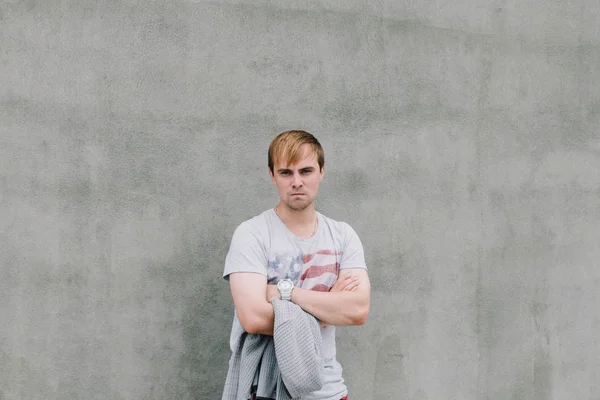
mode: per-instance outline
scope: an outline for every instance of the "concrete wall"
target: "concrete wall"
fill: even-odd
[[[4,0],[0,10],[0,399],[219,399],[227,367],[232,305],[221,271],[231,235],[238,223],[274,205],[278,199],[267,177],[266,148],[273,135],[290,128],[308,129],[323,141],[328,165],[318,207],[326,215],[349,222],[362,237],[373,286],[372,311],[366,326],[339,329],[338,352],[353,399],[410,399],[415,400],[600,399],[600,319],[598,292],[600,284],[600,13],[596,1],[374,1],[184,1],[160,2],[69,0],[26,1]]]

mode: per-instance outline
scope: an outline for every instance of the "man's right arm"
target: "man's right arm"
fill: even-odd
[[[272,305],[266,300],[265,293],[267,285],[267,263],[266,252],[263,245],[266,241],[261,232],[255,225],[249,222],[244,222],[237,227],[233,235],[229,251],[226,258],[224,276],[228,279],[236,313],[239,321],[245,331],[249,333],[257,333],[269,335],[273,335],[273,325],[274,313]]]
[[[230,288],[235,308],[239,321],[246,332],[273,336],[274,314],[273,306],[267,300],[265,294],[267,287],[267,277],[259,273],[243,272],[238,272],[229,274]]]

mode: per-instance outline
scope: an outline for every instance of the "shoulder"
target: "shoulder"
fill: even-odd
[[[226,258],[224,276],[225,277],[234,272],[257,272],[266,275],[266,256],[269,243],[268,231],[264,230],[267,222],[263,221],[269,216],[264,213],[240,223],[234,231]]]
[[[323,217],[323,221],[325,221],[329,228],[335,241],[338,245],[342,255],[340,262],[340,269],[351,268],[361,268],[366,269],[366,266],[364,258],[364,252],[361,240],[353,228],[347,223],[343,221],[337,221],[327,217]]]
[[[265,211],[260,214],[255,216],[240,223],[236,228],[234,233],[234,237],[242,235],[255,235],[260,236],[264,235],[268,232],[271,221],[272,215],[271,217],[272,210],[270,209]]]
[[[350,236],[357,235],[355,231],[347,222],[343,221],[336,220],[319,213],[320,218],[322,219],[334,235],[334,236],[338,236],[345,237]]]

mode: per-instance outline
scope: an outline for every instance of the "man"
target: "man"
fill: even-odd
[[[342,368],[336,359],[335,326],[360,325],[366,321],[370,305],[370,285],[361,242],[354,230],[346,223],[333,220],[317,212],[314,204],[320,184],[324,176],[324,152],[318,140],[312,134],[302,131],[288,131],[280,134],[271,142],[268,153],[268,167],[272,183],[277,187],[280,199],[276,206],[239,225],[234,233],[226,259],[224,277],[229,280],[235,311],[231,337],[232,351],[235,345],[234,340],[242,331],[273,336],[274,310],[270,301],[274,298],[291,301],[316,318],[321,323],[322,349],[325,366],[324,386],[303,399],[315,400],[338,400],[347,398],[347,391],[342,374]]]

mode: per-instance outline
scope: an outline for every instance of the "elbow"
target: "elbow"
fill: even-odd
[[[257,312],[256,310],[251,310],[253,311],[246,310],[246,312],[238,312],[238,318],[240,323],[242,327],[247,333],[252,334],[268,334],[272,335],[272,329],[273,319],[269,315],[269,310],[265,308],[264,313],[262,310]],[[272,311],[272,305],[271,308]]]
[[[259,326],[260,325],[254,324],[250,324],[252,325],[245,325],[247,326],[242,325],[242,326],[247,333],[250,334],[258,334],[262,332],[262,331]]]
[[[240,316],[239,320],[242,327],[247,333],[252,334],[256,334],[261,333],[264,329],[263,325],[260,320],[259,318],[255,317],[252,316],[243,318]]]
[[[369,312],[369,307],[368,305],[364,307],[362,307],[358,310],[357,310],[356,314],[352,316],[351,323],[351,325],[359,326],[365,324],[367,320]]]
[[[247,318],[243,318],[239,315],[239,321],[241,325],[245,332],[250,333],[248,334],[256,333],[256,325],[251,319]]]

